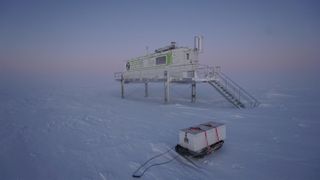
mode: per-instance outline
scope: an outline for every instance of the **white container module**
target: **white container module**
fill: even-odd
[[[226,128],[225,124],[210,121],[210,122],[205,123],[195,126],[189,128],[181,129],[179,132],[179,145],[189,150],[190,151],[197,153],[219,142],[223,142],[226,138]]]

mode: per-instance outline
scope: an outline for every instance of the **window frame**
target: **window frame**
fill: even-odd
[[[159,56],[161,57],[157,57],[155,63],[157,65],[165,65],[167,63],[167,59],[166,56]]]

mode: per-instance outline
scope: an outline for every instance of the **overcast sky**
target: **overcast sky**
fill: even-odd
[[[252,70],[265,71],[295,71],[301,69],[305,71],[320,68],[320,2],[306,0],[296,1],[292,0],[286,1],[277,0],[273,1],[238,1],[221,0],[203,1],[198,0],[164,1],[159,0],[95,1],[88,0],[66,1],[47,1],[1,0],[0,5],[0,70],[11,72],[37,71],[64,72],[105,72],[110,75],[115,71],[124,70],[124,60],[145,54],[147,45],[150,51],[166,45],[172,41],[176,41],[178,45],[193,47],[193,36],[200,34],[204,36],[204,51],[200,60],[202,64],[219,65],[228,71],[248,71]]]

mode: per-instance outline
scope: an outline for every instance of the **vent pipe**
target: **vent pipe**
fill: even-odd
[[[200,36],[195,36],[194,39],[194,50],[199,52],[200,53],[204,52],[203,51],[203,36],[202,35]]]

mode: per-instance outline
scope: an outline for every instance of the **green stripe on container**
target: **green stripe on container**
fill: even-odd
[[[172,58],[173,60],[172,56],[172,52],[170,52],[166,54],[166,59],[167,59],[166,63],[167,65],[172,64]]]

